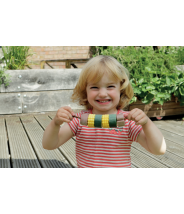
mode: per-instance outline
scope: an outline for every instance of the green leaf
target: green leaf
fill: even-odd
[[[154,97],[154,95],[150,93],[147,95],[147,99],[151,101]]]
[[[180,94],[183,95],[184,95],[184,86],[180,86],[179,89]]]
[[[171,83],[171,81],[169,77],[167,75],[166,77],[166,81],[167,85],[170,85]]]
[[[137,101],[137,96],[136,98],[135,96],[131,99],[130,104]]]
[[[153,102],[154,103],[158,103],[160,100],[160,98],[156,97]]]
[[[142,91],[138,88],[134,88],[134,93],[136,94],[140,94],[141,92]]]
[[[145,70],[150,71],[151,71],[151,68],[147,67],[145,67]]]
[[[161,92],[157,93],[157,97],[162,98],[166,96],[166,94],[164,93],[159,93]]]
[[[150,85],[146,87],[147,90],[151,90],[156,88],[155,87]]]
[[[144,79],[145,78],[142,78],[138,80],[138,82],[139,84],[143,83]]]
[[[142,103],[147,104],[149,103],[149,100],[145,99],[144,100],[143,98]]]
[[[165,100],[160,100],[159,103],[161,105],[163,105],[164,101]]]
[[[157,77],[153,77],[155,78],[151,78],[151,82],[155,82],[159,80],[159,78]]]
[[[152,94],[155,95],[159,92],[155,90],[154,90],[149,92]]]

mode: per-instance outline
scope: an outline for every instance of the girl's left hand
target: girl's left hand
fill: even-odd
[[[131,110],[127,116],[124,118],[130,120],[135,121],[135,124],[138,125],[142,125],[142,126],[146,124],[148,122],[148,118],[146,114],[141,110],[137,108],[136,108],[132,110]]]

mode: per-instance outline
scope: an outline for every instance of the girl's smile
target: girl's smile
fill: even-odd
[[[95,100],[101,105],[108,104],[112,101],[109,99],[107,100]]]
[[[118,81],[112,81],[111,78],[104,74],[99,82],[94,84],[92,83],[88,83],[87,86],[86,91],[87,89],[87,95],[88,101],[93,108],[93,114],[113,114],[117,113],[117,109],[116,108],[119,102],[120,96],[120,82]]]

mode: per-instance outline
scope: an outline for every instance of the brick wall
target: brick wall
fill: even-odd
[[[38,69],[40,69],[40,61],[43,60],[62,59],[73,59],[90,58],[90,46],[30,46],[30,51],[36,53],[28,60],[32,62],[31,64],[31,68]],[[63,68],[65,68],[65,63],[63,62],[53,62],[49,64],[56,69]],[[81,68],[84,64],[85,63],[76,63],[77,68]],[[50,69],[50,68],[46,63],[45,65],[45,69]]]

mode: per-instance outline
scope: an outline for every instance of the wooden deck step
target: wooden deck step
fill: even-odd
[[[167,167],[176,168],[183,168],[184,166],[184,159],[178,156],[173,154],[168,151],[163,155],[154,155],[149,152],[145,149],[138,143],[133,142],[132,147],[137,149],[138,150],[151,157],[157,161],[161,163],[166,165]],[[166,143],[167,145],[167,142]]]
[[[146,154],[136,149],[132,146],[131,149],[131,158],[134,164],[135,162],[139,167],[140,168],[167,168],[169,167],[164,164],[163,164],[152,158]]]
[[[5,121],[4,118],[0,118],[0,168],[10,168],[10,157],[8,147],[8,141],[6,131],[5,125]]]
[[[6,118],[6,122],[7,126],[9,141],[11,155],[11,159],[13,167],[14,168],[39,168],[41,167],[32,147],[26,134],[19,118],[20,117],[8,117],[10,118]]]
[[[46,150],[42,147],[42,143],[43,133],[44,131],[38,123],[33,116],[21,116],[21,120],[29,137],[36,154],[42,167],[47,168],[71,168],[71,166],[58,149],[52,150]]]

